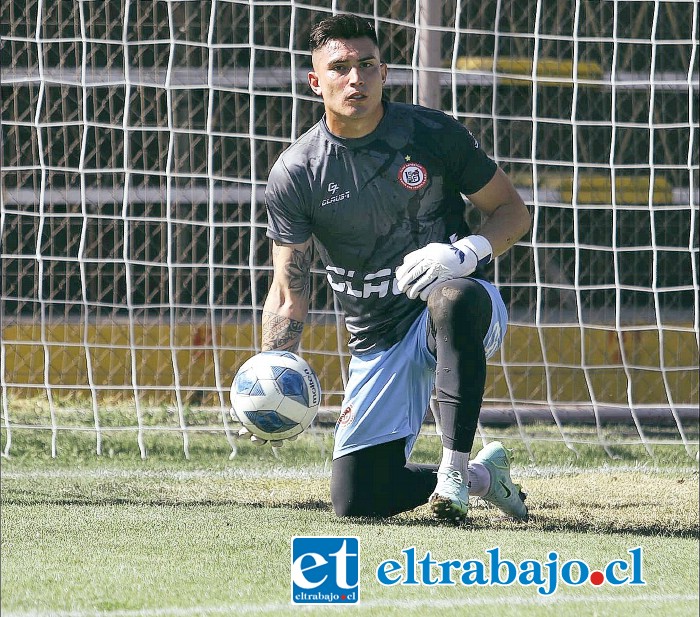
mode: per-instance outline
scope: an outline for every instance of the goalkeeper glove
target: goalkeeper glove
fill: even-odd
[[[247,428],[243,427],[238,430],[237,436],[241,438],[246,438],[250,440],[251,444],[258,446],[265,445],[269,440],[262,439],[251,433]],[[284,441],[293,441],[297,439],[298,435],[295,435],[284,440],[270,440],[269,442],[272,447],[277,448],[282,447]]]
[[[419,296],[425,302],[433,288],[442,282],[458,278],[466,277],[473,273],[477,266],[488,263],[492,257],[492,248],[489,242],[484,236],[471,235],[449,244],[431,243],[406,255],[401,266],[397,268],[396,273],[398,289],[406,294],[411,300]]]

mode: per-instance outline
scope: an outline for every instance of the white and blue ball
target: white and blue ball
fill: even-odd
[[[300,356],[288,351],[266,351],[255,355],[246,361],[239,369],[234,379],[231,389],[232,418],[238,420],[255,436],[265,440],[284,440],[299,434],[308,428],[316,415],[320,404],[321,392],[319,381],[313,369]]]

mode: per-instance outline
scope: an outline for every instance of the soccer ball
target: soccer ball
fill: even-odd
[[[264,351],[250,358],[240,367],[234,379],[231,389],[232,418],[239,421],[256,437],[266,440],[282,440],[298,435],[310,426],[317,413],[321,396],[320,384],[314,371],[300,356],[288,351]]]

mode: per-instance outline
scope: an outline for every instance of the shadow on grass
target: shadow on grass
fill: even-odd
[[[293,510],[332,511],[331,503],[320,500],[312,499],[294,503],[270,500],[248,501],[237,499],[198,499],[146,498],[122,496],[92,496],[88,495],[70,496],[58,496],[42,495],[35,490],[29,491],[13,490],[11,495],[3,494],[2,505],[39,506],[39,505],[50,506],[102,507],[121,506],[168,507],[176,508],[211,507],[247,507],[259,509],[268,508],[284,508]]]
[[[445,521],[437,521],[429,515],[404,517],[399,516],[385,519],[361,518],[349,518],[340,520],[355,523],[370,523],[375,525],[462,528],[466,531],[496,530],[532,532],[581,533],[619,535],[636,535],[641,536],[698,539],[700,535],[697,527],[667,527],[657,521],[647,524],[620,524],[604,525],[599,521],[584,522],[545,517],[533,513],[528,522],[519,522],[503,517],[495,517],[473,516],[461,523]]]
[[[330,501],[316,498],[301,500],[247,499],[200,499],[144,498],[129,496],[107,496],[87,495],[59,496],[42,495],[35,490],[23,491],[14,489],[9,496],[5,490],[2,501],[4,505],[45,505],[75,507],[109,507],[130,506],[182,508],[227,508],[276,509],[294,511],[307,511],[323,513],[337,523],[339,530],[343,525],[354,526],[361,524],[390,527],[432,527],[461,528],[467,531],[493,530],[554,532],[559,533],[625,534],[694,539],[700,538],[700,531],[696,525],[658,520],[641,523],[629,520],[608,521],[590,515],[575,519],[557,512],[553,505],[538,507],[530,512],[530,521],[523,523],[502,516],[493,508],[474,507],[467,521],[460,523],[436,521],[424,505],[413,511],[389,517],[335,517]]]

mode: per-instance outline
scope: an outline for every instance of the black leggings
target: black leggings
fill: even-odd
[[[486,376],[486,364],[483,341],[491,320],[491,301],[487,291],[478,283],[470,279],[457,279],[437,287],[429,297],[428,347],[437,359],[436,376],[436,393],[443,436],[442,443],[448,448],[463,452],[471,451],[482,401]],[[405,453],[405,438],[362,449],[335,459],[332,466],[331,495],[334,510],[338,516],[367,516],[384,517],[412,509],[426,502],[436,485],[436,465],[420,465],[407,463]]]
[[[431,292],[427,302],[429,312],[428,333],[428,347],[437,360],[435,383],[436,399],[438,403],[443,446],[461,452],[471,452],[483,398],[486,376],[486,361],[483,341],[489,328],[492,314],[491,299],[486,289],[479,283],[467,277],[446,282]]]
[[[406,462],[404,438],[359,450],[335,459],[332,464],[331,497],[335,513],[339,516],[357,516],[384,517],[407,511],[427,502],[436,485],[437,465],[419,465]]]

